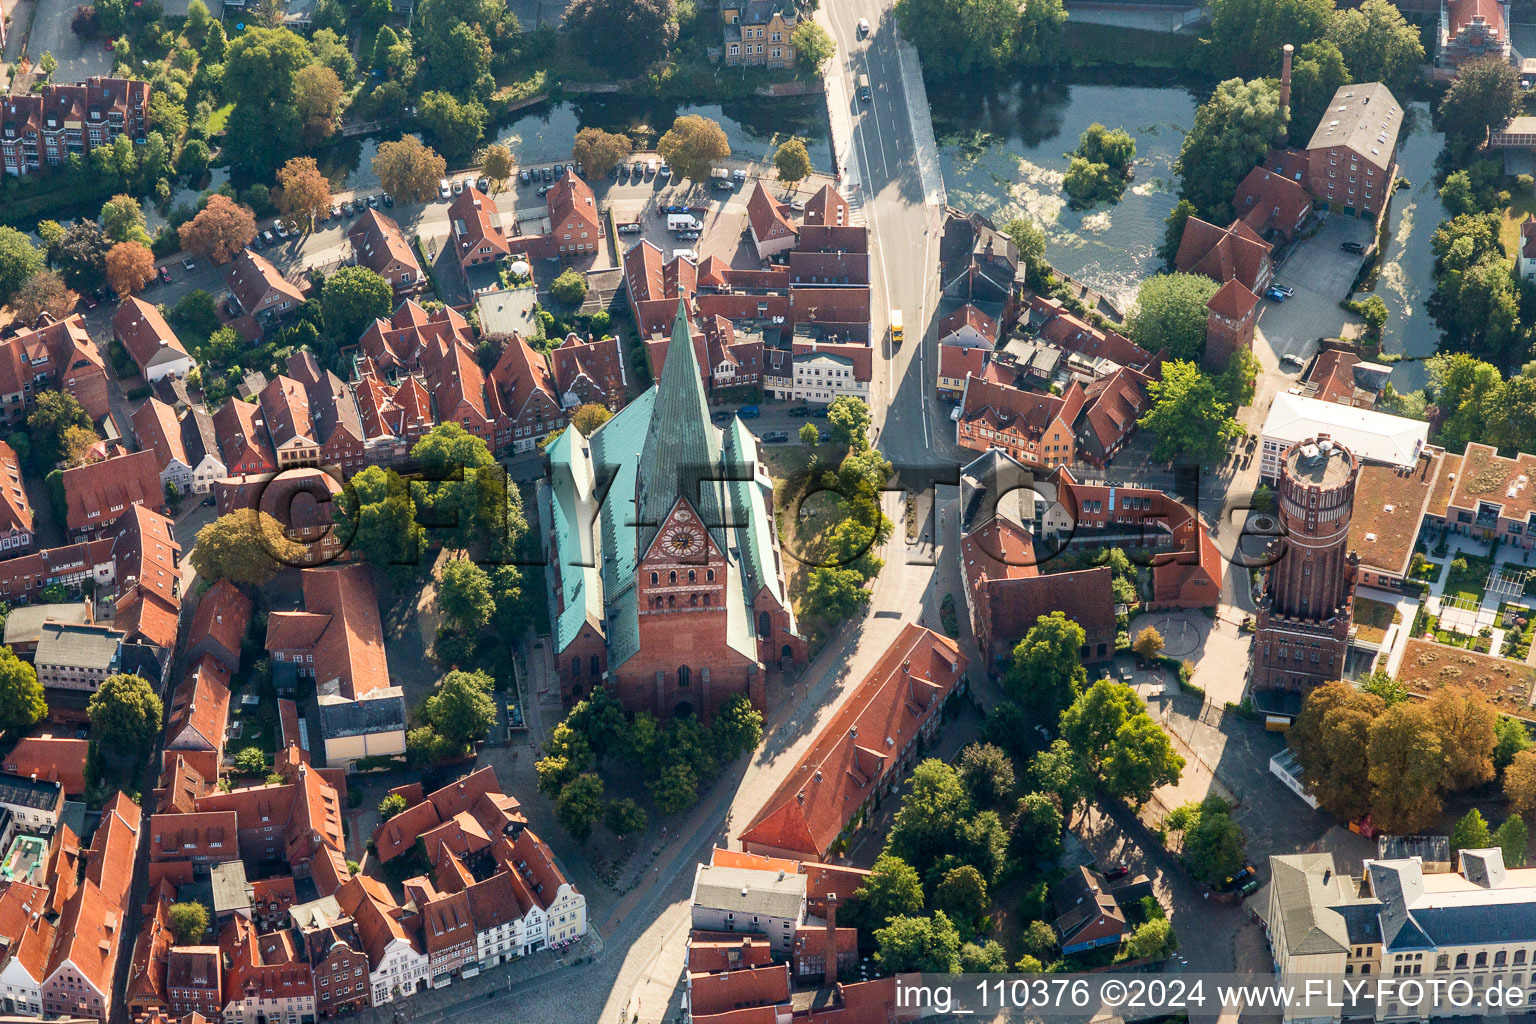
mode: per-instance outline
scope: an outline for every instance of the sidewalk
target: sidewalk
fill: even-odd
[[[510,994],[518,984],[560,970],[586,956],[601,956],[606,946],[602,937],[592,930],[590,921],[588,934],[574,946],[560,953],[550,950],[540,951],[507,964],[484,970],[474,978],[457,978],[452,985],[403,997],[395,1002],[358,1011],[351,1019],[362,1024],[393,1024],[397,1021],[422,1018],[441,1019],[447,1011],[462,1007],[469,1000],[488,997],[497,993]]]

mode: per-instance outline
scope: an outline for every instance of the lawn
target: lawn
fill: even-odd
[[[218,135],[225,130],[229,118],[234,106],[232,102],[215,109],[210,115],[207,124],[207,131],[210,136]]]
[[[805,592],[810,573],[825,550],[825,531],[846,516],[845,504],[831,492],[819,492],[801,501],[813,474],[824,468],[839,465],[846,452],[842,445],[828,444],[816,448],[800,445],[766,445],[762,447],[764,463],[773,482],[776,528],[786,567],[785,576],[791,600],[797,615],[804,617]]]
[[[1453,598],[1465,598],[1480,603],[1486,586],[1488,576],[1493,566],[1491,557],[1468,555],[1462,552],[1454,559],[1444,585],[1443,596],[1448,599]],[[1458,570],[1458,560],[1465,562],[1466,568]]]
[[[1395,621],[1400,621],[1399,614],[1394,606],[1367,598],[1357,597],[1354,602],[1353,621],[1358,625],[1357,634],[1358,638],[1368,642],[1379,643],[1384,639],[1387,628]]]
[[[1536,194],[1515,195],[1510,206],[1504,211],[1500,229],[1500,241],[1507,255],[1513,259],[1520,248],[1520,224],[1529,216],[1536,213]]]

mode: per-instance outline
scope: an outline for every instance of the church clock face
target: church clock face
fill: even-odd
[[[703,536],[695,525],[678,523],[670,528],[664,538],[665,550],[672,556],[680,558],[699,556],[703,549]]]

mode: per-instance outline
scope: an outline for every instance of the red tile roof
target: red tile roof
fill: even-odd
[[[86,790],[85,768],[90,740],[69,737],[35,736],[22,738],[0,764],[0,770],[16,775],[31,776],[60,782],[66,795],[82,795]]]
[[[612,400],[623,402],[627,378],[622,348],[618,336],[586,342],[574,334],[570,334],[562,344],[550,353],[557,387],[561,396],[584,388],[583,381],[589,381],[591,386]]]
[[[953,345],[941,345],[939,351],[938,377],[963,381],[969,375],[982,376],[988,363],[990,354],[988,350],[980,348],[965,348]]]
[[[441,820],[435,807],[430,801],[410,805],[406,810],[383,822],[376,828],[373,835],[376,857],[380,864],[385,864],[401,854],[414,849],[417,838],[439,825]]]
[[[940,323],[940,338],[947,337],[968,326],[981,335],[984,339],[995,344],[998,337],[998,322],[967,302],[942,319]]]
[[[1220,228],[1192,215],[1187,220],[1174,263],[1180,272],[1201,274],[1221,284],[1235,278],[1251,290],[1256,290],[1262,281],[1267,279],[1267,266],[1272,246],[1242,221],[1234,221],[1227,229]]]
[[[964,673],[968,662],[954,641],[910,622],[817,737],[814,743],[739,836],[744,848],[790,852],[821,860],[855,814],[882,785]]]
[[[368,565],[355,564],[336,568],[306,569],[301,572],[305,611],[300,613],[277,613],[269,616],[267,650],[297,650],[307,645],[312,648],[316,685],[337,681],[342,695],[353,700],[379,687],[390,686],[378,606]]]
[[[62,477],[67,506],[67,525],[71,531],[100,528],[120,517],[128,507],[141,503],[153,510],[165,509],[165,497],[160,484],[157,458],[152,451],[139,452],[64,470]]]
[[[494,203],[477,189],[467,188],[455,198],[447,211],[456,252],[461,261],[474,254],[483,246],[490,246],[495,255],[509,255],[510,250],[503,233],[493,222],[492,212],[495,208]]]
[[[134,435],[140,447],[154,453],[159,471],[163,472],[173,461],[191,466],[183,441],[180,424],[172,407],[152,396],[132,414]]]
[[[413,283],[422,279],[421,269],[415,255],[396,221],[374,209],[367,209],[349,229],[347,234],[359,264],[383,275],[392,263],[400,263],[411,269]],[[392,284],[398,286],[398,282],[391,279]]]
[[[1458,35],[1475,20],[1480,20],[1502,37],[1505,33],[1505,21],[1502,4],[1497,0],[1445,0],[1449,18],[1449,31],[1452,36]]]
[[[188,813],[157,813],[150,817],[150,857],[152,861],[170,861],[206,858],[222,861],[238,859],[238,815],[234,809]]]
[[[156,307],[135,296],[128,296],[122,302],[113,316],[113,330],[137,365],[142,369],[163,349],[168,349],[180,357],[191,357]]]
[[[770,194],[761,181],[757,181],[748,202],[747,209],[748,220],[755,239],[759,244],[795,235],[796,230],[791,218],[791,211],[788,205]]]
[[[822,186],[806,204],[803,219],[804,225],[831,226],[847,226],[850,218],[850,209],[848,203],[830,183]]]
[[[1288,177],[1273,172],[1263,167],[1255,167],[1238,186],[1233,201],[1233,208],[1237,217],[1260,235],[1272,229],[1279,231],[1289,238],[1303,215],[1311,209],[1313,201],[1311,196],[1302,185]]]
[[[6,442],[0,442],[0,532],[15,530],[29,533],[33,530],[34,520],[33,511],[23,486],[18,456]]]
[[[689,936],[687,968],[691,973],[715,972],[771,964],[773,957],[772,946],[764,936],[704,932],[696,931]]]
[[[222,663],[206,653],[189,671],[173,693],[167,728],[167,744],[174,747],[223,751],[230,707],[229,672]]]
[[[0,957],[0,964],[7,965],[13,961],[17,962],[35,982],[42,982],[55,937],[55,918],[49,911],[49,891],[14,880],[0,894],[0,936],[7,940],[7,945]]]
[[[689,977],[690,1009],[694,1015],[707,1015],[750,1006],[764,1006],[788,1002],[790,993],[789,965],[784,963],[738,968],[718,973],[691,973]]]
[[[556,182],[547,195],[547,206],[552,230],[557,230],[573,219],[588,226],[595,240],[601,241],[601,221],[596,207],[595,196],[591,187],[572,170],[568,171]]]
[[[200,599],[188,633],[188,643],[193,646],[206,637],[214,640],[224,649],[238,658],[243,638],[248,627],[254,604],[234,585],[226,580],[220,580],[207,590]]]
[[[1207,303],[1208,310],[1233,321],[1243,321],[1260,301],[1258,296],[1235,278],[1224,283]]]
[[[243,249],[235,257],[225,275],[226,282],[246,315],[253,316],[262,309],[263,300],[272,292],[286,299],[295,307],[304,301],[304,295],[298,287],[286,280],[270,261],[249,249]]]
[[[218,409],[213,418],[216,435],[224,464],[231,474],[273,472],[276,468],[276,457],[271,447],[259,405],[231,398]]]

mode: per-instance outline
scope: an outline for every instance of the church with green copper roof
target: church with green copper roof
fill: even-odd
[[[772,483],[758,457],[758,441],[737,418],[722,430],[712,424],[685,306],[680,303],[659,382],[587,436],[571,425],[548,447],[549,479],[539,489],[539,511],[546,530],[547,577],[554,644],[563,700],[573,703],[602,685],[612,690],[628,711],[649,711],[663,718],[693,713],[707,720],[734,694],[745,694],[759,710],[765,709],[768,671],[804,662],[807,650],[787,594],[783,560],[774,523]]]

